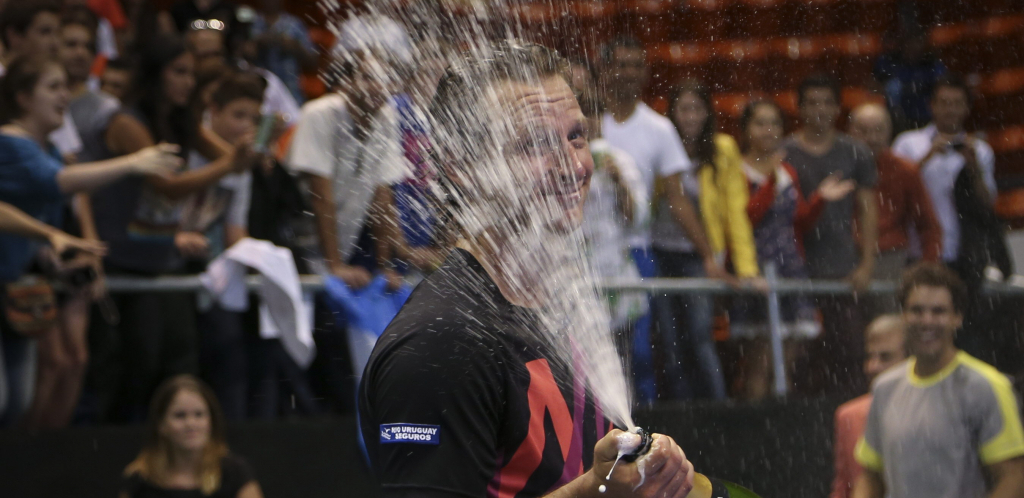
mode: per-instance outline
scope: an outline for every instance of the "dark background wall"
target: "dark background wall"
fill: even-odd
[[[839,400],[817,399],[757,404],[703,404],[671,405],[636,412],[637,423],[654,431],[673,435],[701,473],[741,483],[766,497],[818,498],[826,496],[831,476],[831,442],[832,414]],[[266,497],[373,497],[377,495],[369,470],[363,464],[356,445],[354,416],[289,422],[236,424],[228,430],[232,450],[245,457],[254,467]],[[116,498],[121,471],[137,452],[143,435],[140,427],[74,428],[76,429],[33,435],[9,431],[0,433],[0,496],[7,498]]]

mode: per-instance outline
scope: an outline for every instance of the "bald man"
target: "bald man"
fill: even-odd
[[[848,498],[857,479],[863,470],[854,458],[854,446],[863,433],[873,396],[869,392],[840,406],[835,412],[834,455],[834,478],[830,498]],[[886,314],[878,317],[867,327],[865,334],[865,357],[863,367],[864,374],[871,381],[881,373],[905,359],[906,355],[903,320],[899,314]]]
[[[892,124],[888,111],[881,105],[872,103],[857,107],[851,114],[849,133],[869,146],[875,155],[878,172],[878,180],[876,190],[879,202],[878,245],[879,254],[876,260],[874,279],[899,280],[902,271],[907,264],[910,247],[909,229],[914,226],[921,240],[921,259],[928,261],[938,261],[941,255],[942,229],[934,213],[929,196],[916,166],[894,155],[889,148],[892,137]],[[892,308],[885,311],[896,311]]]

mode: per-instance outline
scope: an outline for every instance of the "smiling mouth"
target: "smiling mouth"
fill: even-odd
[[[584,182],[582,180],[574,183],[564,183],[554,188],[548,190],[545,195],[549,197],[553,197],[559,201],[562,205],[577,205],[582,199]]]

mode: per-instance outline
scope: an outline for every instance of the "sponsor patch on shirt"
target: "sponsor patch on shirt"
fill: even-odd
[[[439,439],[440,429],[438,425],[409,424],[404,423],[380,424],[380,443],[384,444],[397,443],[407,443],[433,445],[439,445]]]

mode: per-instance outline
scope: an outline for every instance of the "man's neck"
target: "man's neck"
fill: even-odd
[[[616,122],[622,123],[629,119],[636,110],[640,100],[633,98],[618,98],[611,95],[606,104],[606,108]]]
[[[818,155],[824,154],[831,149],[836,139],[837,134],[835,128],[832,127],[821,129],[805,127],[798,134],[799,141],[805,150],[813,154]]]
[[[934,357],[927,357],[917,356],[915,362],[914,373],[919,377],[923,378],[931,376],[941,371],[951,363],[956,357],[958,350],[952,346],[945,349],[939,354]]]
[[[948,135],[957,135],[963,131],[963,126],[956,124],[941,124],[936,122],[935,125],[938,132]]]
[[[533,308],[540,307],[545,300],[539,293],[541,276],[539,271],[524,268],[524,265],[518,263],[522,260],[510,252],[511,244],[506,243],[506,239],[499,237],[480,236],[473,239],[461,239],[456,243],[456,247],[466,250],[475,257],[493,281],[504,298],[514,305],[522,307]]]

